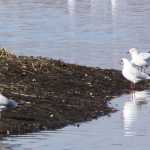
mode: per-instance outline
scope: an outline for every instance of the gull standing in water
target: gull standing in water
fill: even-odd
[[[139,51],[135,48],[131,48],[130,50],[129,48],[129,52],[131,56],[132,61],[131,59],[131,63],[139,67],[139,69],[140,67],[142,72],[142,69],[146,70],[144,69],[150,65],[150,53],[139,53]]]
[[[14,108],[17,107],[17,104],[14,100],[6,98],[6,97],[1,94],[0,95],[0,120],[1,118],[1,113],[2,111],[10,108]]]
[[[147,74],[143,72],[139,71],[138,70],[137,68],[133,66],[133,65],[128,59],[124,58],[122,58],[123,65],[122,74],[124,77],[132,83],[134,84],[131,84],[131,89],[134,89],[135,88],[135,84],[143,80],[149,80],[150,78],[150,76]]]

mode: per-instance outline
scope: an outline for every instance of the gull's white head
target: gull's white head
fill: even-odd
[[[139,51],[135,48],[131,48],[130,50],[129,48],[129,52],[131,55],[139,53],[137,52]]]
[[[122,66],[123,64],[123,69],[128,68],[128,69],[132,66],[131,62],[127,59],[126,58],[122,58],[121,61]]]

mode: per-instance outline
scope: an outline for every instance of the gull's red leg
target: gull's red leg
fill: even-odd
[[[133,91],[132,93],[133,89],[133,84],[131,82],[130,87],[131,99],[132,101],[133,99]]]

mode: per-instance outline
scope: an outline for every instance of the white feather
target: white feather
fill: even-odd
[[[138,83],[139,81],[146,80],[150,79],[150,76],[147,74],[143,72],[136,70],[138,69],[134,67],[131,63],[130,61],[129,63],[129,60],[125,58],[122,59],[123,63],[123,66],[122,73],[125,78],[133,83]]]
[[[146,67],[150,65],[150,53],[139,53],[137,49],[135,48],[131,48],[129,51],[129,52],[131,56],[131,62],[135,65],[139,66],[140,67]]]

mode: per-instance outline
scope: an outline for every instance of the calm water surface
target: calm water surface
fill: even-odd
[[[64,60],[68,62],[86,65],[103,67],[104,68],[119,68],[118,64],[120,57],[124,56],[128,48],[135,47],[139,48],[144,51],[145,51],[150,49],[150,21],[149,17],[150,11],[150,0],[81,0],[31,0],[23,0],[25,1],[15,0],[11,1],[5,0],[0,0],[0,47],[5,47],[15,52],[19,55],[40,55]]]
[[[55,150],[147,150],[150,145],[149,141],[150,137],[150,91],[142,91],[140,92],[136,91],[134,99],[131,99],[132,95],[124,95],[120,97],[113,100],[111,105],[119,110],[115,113],[111,114],[111,116],[100,117],[98,120],[94,120],[86,123],[82,123],[78,129],[78,127],[70,126],[54,131],[49,131],[19,136],[14,136],[3,139],[0,144],[0,147],[2,147],[2,150],[29,150],[33,149],[33,150],[37,149],[48,150],[50,149]]]
[[[18,0],[14,0],[10,1],[6,0],[0,0],[0,47],[5,47],[20,55],[40,55],[52,58],[62,59],[68,62],[91,66],[96,66],[106,68],[120,68],[119,62],[121,57],[126,56],[127,48],[136,47],[144,51],[150,50],[150,21],[149,17],[150,13],[150,0],[65,0],[26,0],[22,1]],[[113,113],[110,117],[106,116],[90,122],[81,124],[80,128],[70,126],[52,132],[50,131],[24,135],[20,136],[14,136],[0,140],[0,149],[5,150],[25,150],[38,149],[47,150],[51,149],[56,150],[125,150],[147,150],[150,145],[149,138],[150,140],[150,94],[146,91],[142,93],[136,92],[134,100],[131,100],[131,95],[125,95],[112,101],[112,105],[119,110],[117,113]]]

